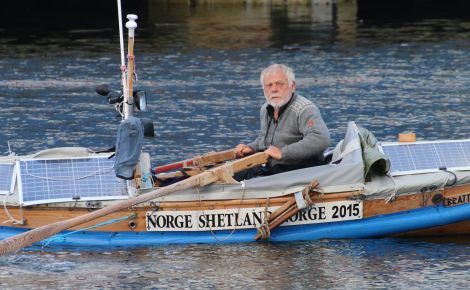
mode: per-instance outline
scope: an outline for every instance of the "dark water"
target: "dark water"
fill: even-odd
[[[135,50],[139,76],[138,87],[147,90],[150,99],[149,110],[138,114],[155,120],[157,138],[145,142],[145,150],[151,153],[154,165],[186,158],[213,150],[227,149],[255,138],[258,122],[258,111],[263,99],[258,79],[260,70],[273,62],[285,63],[296,69],[298,92],[314,101],[320,108],[335,143],[342,138],[347,121],[353,120],[374,132],[379,139],[391,141],[402,131],[415,131],[419,139],[469,138],[470,78],[470,18],[446,19],[409,19],[405,21],[383,22],[355,18],[355,7],[339,8],[334,19],[322,19],[312,8],[304,6],[231,6],[165,7],[156,5],[145,23],[139,23]],[[221,288],[421,288],[469,288],[470,243],[466,241],[425,241],[390,239],[348,241],[318,241],[280,245],[269,244],[215,246],[195,245],[126,251],[92,252],[67,250],[56,252],[23,252],[0,259],[0,285],[7,288]],[[112,147],[119,118],[105,99],[94,93],[94,85],[108,82],[118,88],[120,80],[118,36],[114,27],[94,30],[0,30],[0,95],[2,128],[0,132],[0,152],[8,152],[7,141],[18,155],[58,146]]]
[[[468,243],[444,243],[391,239],[375,239],[377,240],[323,241],[283,244],[200,245],[174,246],[128,251],[78,252],[69,251],[45,252],[22,252],[16,255],[0,258],[0,286],[12,287],[21,283],[21,288],[58,288],[62,289],[125,288],[145,289],[158,288],[212,289],[229,288],[256,289],[371,289],[467,289],[470,282],[468,255],[469,248]]]

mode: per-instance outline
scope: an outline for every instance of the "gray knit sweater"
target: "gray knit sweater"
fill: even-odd
[[[248,144],[255,152],[267,149],[271,144],[281,149],[282,155],[282,160],[270,160],[268,166],[272,168],[282,169],[274,171],[280,171],[296,169],[315,165],[323,160],[323,153],[330,143],[330,135],[327,127],[322,118],[319,110],[316,105],[309,100],[299,95],[294,95],[288,104],[283,108],[277,122],[272,118],[272,114],[268,113],[268,110],[272,110],[267,103],[262,106],[260,112],[260,132],[257,138],[253,142]]]

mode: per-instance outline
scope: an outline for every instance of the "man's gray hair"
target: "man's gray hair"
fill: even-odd
[[[266,68],[261,72],[260,79],[262,86],[264,86],[264,82],[263,82],[266,75],[271,73],[277,70],[281,70],[284,73],[288,80],[288,84],[290,87],[295,80],[295,75],[292,69],[292,68],[289,67],[283,64],[278,64],[274,63],[276,64],[272,64]]]

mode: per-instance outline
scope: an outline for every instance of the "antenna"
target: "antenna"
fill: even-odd
[[[126,82],[127,82],[126,77],[126,66],[125,59],[124,55],[125,55],[124,47],[123,32],[122,17],[121,4],[121,0],[117,0],[118,12],[119,32],[120,38],[120,42],[121,62],[121,76],[122,90],[125,95],[127,85]],[[124,117],[123,115],[118,108],[120,106],[117,106],[117,111]]]

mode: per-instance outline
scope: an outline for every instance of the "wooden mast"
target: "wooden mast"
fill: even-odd
[[[124,109],[123,111],[124,115],[124,119],[126,119],[133,116],[134,112],[133,83],[133,81],[135,70],[134,41],[134,32],[137,27],[137,23],[134,21],[138,18],[137,15],[132,14],[128,14],[127,17],[129,21],[126,24],[126,28],[128,28],[128,54],[127,77],[127,81],[126,86],[124,89]]]

